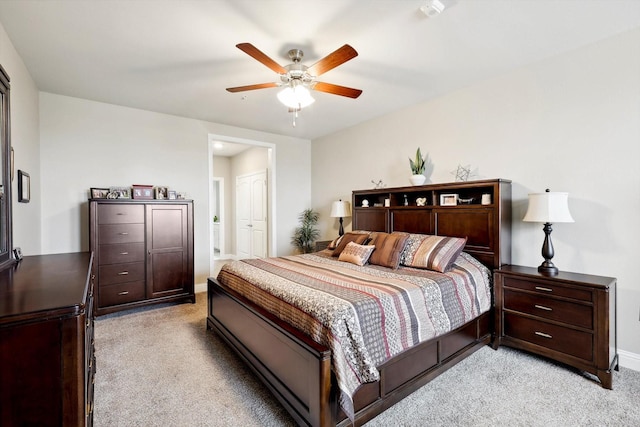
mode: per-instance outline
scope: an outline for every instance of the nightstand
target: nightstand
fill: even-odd
[[[596,375],[604,388],[612,389],[612,369],[618,370],[616,326],[616,278],[564,272],[551,276],[542,275],[535,268],[511,265],[505,266],[494,272],[495,300],[495,337],[493,346],[496,350],[501,344],[538,354]]]
[[[328,246],[332,241],[333,240],[327,240],[325,241],[316,241],[315,244],[315,248],[316,252],[326,249]]]

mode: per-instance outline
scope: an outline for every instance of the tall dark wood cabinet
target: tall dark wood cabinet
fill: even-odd
[[[99,315],[155,303],[175,301],[195,301],[193,255],[193,203],[189,200],[163,201],[148,200],[92,199],[89,204],[90,236],[90,246],[96,257],[95,267],[96,287],[95,312]]]
[[[0,272],[0,426],[91,426],[93,421],[93,395],[95,368],[93,329],[93,306],[92,257],[89,252],[79,253],[33,256],[24,257],[19,263]]]

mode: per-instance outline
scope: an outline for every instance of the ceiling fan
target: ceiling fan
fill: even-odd
[[[309,90],[313,90],[353,98],[358,98],[363,90],[317,81],[317,77],[350,60],[359,54],[347,43],[309,67],[302,65],[303,51],[298,49],[289,50],[288,55],[292,63],[285,66],[281,66],[250,43],[240,43],[235,46],[280,75],[279,81],[228,88],[226,90],[233,93],[252,90],[279,87],[285,87],[282,91],[278,93],[278,99],[292,111],[297,112],[315,101],[310,95]]]

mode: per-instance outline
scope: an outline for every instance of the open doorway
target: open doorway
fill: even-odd
[[[275,195],[275,144],[252,140],[209,134],[208,138],[209,168],[209,228],[210,248],[209,252],[210,266],[210,274],[215,276],[215,272],[219,269],[219,259],[237,259],[234,242],[235,228],[235,176],[240,175],[247,172],[246,161],[239,160],[235,162],[234,157],[242,158],[249,151],[264,153],[264,163],[262,168],[267,170],[267,257],[275,254],[277,245],[275,239],[276,210]]]

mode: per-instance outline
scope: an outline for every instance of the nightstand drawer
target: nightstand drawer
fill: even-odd
[[[135,223],[144,223],[144,205],[108,204],[100,205],[98,209],[98,224],[112,224]]]
[[[516,315],[512,313],[504,313],[504,334],[506,336],[526,341],[543,347],[570,355],[589,361],[593,360],[593,334],[580,331]]]
[[[504,308],[544,318],[558,321],[588,329],[593,329],[593,311],[592,306],[569,302],[544,296],[504,289]]]
[[[114,244],[125,243],[144,242],[144,224],[111,224],[107,225],[100,225],[98,229],[99,237],[100,244]]]
[[[548,281],[525,280],[512,277],[505,277],[503,286],[522,289],[536,292],[547,295],[560,296],[575,299],[592,302],[592,292],[586,289],[579,289],[555,285],[555,284]]]
[[[136,262],[138,263],[117,264],[102,266],[99,267],[99,271],[100,287],[113,284],[143,280],[145,279],[145,262]]]

